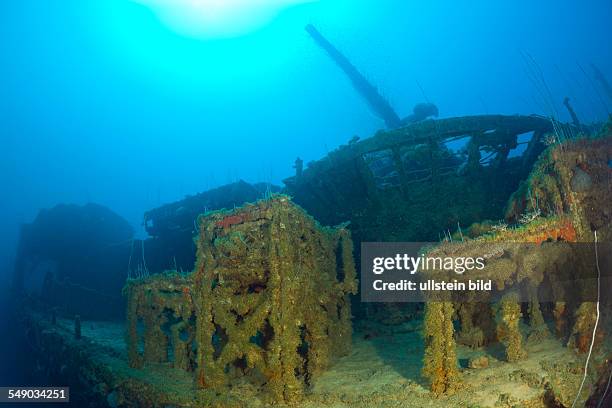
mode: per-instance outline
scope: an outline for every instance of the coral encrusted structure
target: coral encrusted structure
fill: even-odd
[[[193,341],[195,333],[195,318],[192,298],[193,282],[191,276],[173,272],[154,275],[147,278],[128,281],[124,289],[124,294],[127,298],[127,344],[129,365],[134,368],[141,368],[146,362],[157,363],[171,362],[176,367],[189,371],[193,369],[195,360],[193,349]]]
[[[453,302],[440,302],[434,301],[426,304],[426,308],[424,326],[425,348],[423,375],[428,378],[431,384],[431,391],[437,396],[450,393],[456,389],[459,378],[458,364],[452,319],[454,313]]]
[[[351,344],[351,314],[348,293],[356,293],[357,287],[350,234],[346,228],[324,228],[282,194],[230,211],[218,211],[201,216],[195,279],[195,306],[197,317],[198,369],[197,380],[200,386],[218,388],[227,385],[236,377],[247,377],[253,382],[261,385],[268,397],[277,401],[294,401],[300,399],[313,377],[321,373],[337,357],[348,354]]]
[[[343,226],[337,228],[323,227],[283,195],[275,195],[270,198],[229,211],[208,212],[198,218],[197,265],[191,274],[167,273],[129,282],[123,290],[128,299],[128,353],[130,365],[138,368],[150,363],[172,363],[175,368],[196,372],[195,381],[201,387],[219,390],[236,382],[248,382],[259,389],[269,401],[299,401],[313,379],[324,370],[338,357],[348,354],[351,346],[351,309],[348,295],[356,293],[357,285],[350,232]]]

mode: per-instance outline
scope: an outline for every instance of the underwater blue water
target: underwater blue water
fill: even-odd
[[[5,282],[10,273],[19,223],[31,221],[39,209],[63,202],[82,203],[93,201],[106,205],[129,220],[142,236],[141,221],[144,210],[238,179],[278,183],[293,172],[292,165],[298,155],[306,162],[317,159],[357,135],[366,138],[384,125],[374,116],[338,68],[307,35],[303,25],[313,23],[373,82],[401,115],[409,114],[414,104],[428,100],[438,105],[441,117],[487,113],[548,113],[555,108],[561,120],[570,120],[560,101],[568,95],[583,122],[603,120],[610,109],[591,78],[591,62],[612,78],[611,20],[612,3],[606,0],[588,2],[543,0],[506,2],[474,1],[319,1],[285,5],[255,22],[229,17],[230,28],[220,36],[169,23],[144,1],[115,0],[61,1],[23,0],[0,3],[1,152],[0,165],[0,227],[4,233],[0,247],[0,275]],[[547,95],[530,78],[526,54],[531,55],[551,91]]]
[[[594,80],[590,64],[594,64],[612,81],[612,2],[608,0],[575,1],[561,0],[516,1],[386,0],[62,0],[0,1],[0,232],[0,334],[0,385],[25,385],[36,380],[31,371],[36,365],[8,300],[20,224],[32,221],[40,209],[63,203],[101,203],[128,220],[140,238],[145,236],[142,221],[144,211],[235,180],[281,184],[282,179],[293,174],[294,159],[316,160],[357,135],[364,139],[384,126],[340,70],[304,31],[305,24],[314,24],[369,79],[402,117],[410,114],[419,101],[437,104],[441,117],[481,114],[550,114],[565,122],[571,120],[561,102],[567,95],[583,123],[606,120],[612,106]],[[521,155],[530,136],[522,134],[510,157]],[[465,147],[466,138],[448,144],[456,152]]]

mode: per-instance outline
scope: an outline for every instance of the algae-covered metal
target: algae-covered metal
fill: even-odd
[[[506,200],[515,190],[520,180],[527,176],[538,155],[545,147],[542,136],[553,129],[549,119],[536,116],[481,115],[425,121],[388,131],[382,131],[370,138],[342,146],[321,160],[311,163],[298,175],[284,180],[287,192],[300,205],[321,222],[331,224],[350,220],[355,240],[391,240],[402,241],[437,240],[439,232],[457,224],[467,225],[485,219],[501,218]]]
[[[195,360],[193,342],[195,330],[195,315],[191,294],[193,286],[192,276],[172,272],[161,274],[156,274],[147,278],[128,281],[123,293],[127,298],[127,345],[129,366],[140,368],[146,363],[172,363],[175,368],[180,368],[188,371],[193,370]]]
[[[293,401],[299,399],[314,377],[320,374],[337,357],[347,354],[351,344],[351,331],[349,293],[357,293],[350,234],[345,228],[324,228],[282,194],[227,212],[222,211],[203,215],[199,220],[198,260],[195,272],[195,307],[198,320],[196,338],[198,345],[198,383],[205,387],[223,387],[234,377],[244,377],[261,386],[273,400]]]
[[[286,196],[280,195],[229,211],[210,212],[199,217],[198,253],[195,271],[189,274],[167,273],[140,280],[129,281],[124,291],[128,299],[128,356],[131,367],[141,367],[147,363],[172,363],[175,367],[190,371],[197,367],[197,383],[202,387],[220,389],[239,379],[246,379],[260,389],[273,401],[293,401],[300,398],[313,379],[320,374],[338,357],[348,354],[351,346],[351,310],[348,295],[357,291],[351,234],[345,227],[322,227]]]

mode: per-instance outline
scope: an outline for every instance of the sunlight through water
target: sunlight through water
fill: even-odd
[[[180,34],[198,38],[223,38],[239,36],[252,32],[264,26],[271,21],[283,10],[294,5],[313,2],[313,0],[131,0],[151,8],[163,22]]]

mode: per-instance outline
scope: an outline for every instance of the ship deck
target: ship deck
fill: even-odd
[[[462,384],[455,394],[439,398],[433,398],[420,374],[423,351],[420,323],[412,321],[399,326],[378,326],[356,331],[353,336],[353,348],[349,355],[340,359],[326,372],[314,380],[304,401],[299,405],[307,408],[324,407],[446,407],[450,406],[481,407],[517,406],[526,407],[547,407],[546,402],[552,398],[571,403],[582,379],[583,355],[577,355],[551,336],[543,341],[526,342],[529,358],[517,363],[504,363],[501,348],[495,345],[475,350],[458,345],[458,357],[461,364]],[[74,321],[58,318],[54,326],[48,316],[32,315],[28,324],[36,328],[35,349],[40,353],[56,357],[46,361],[49,366],[55,361],[62,367],[47,367],[74,385],[72,376],[77,377],[84,388],[95,386],[89,390],[89,398],[105,401],[111,406],[236,407],[255,407],[278,406],[262,399],[254,386],[246,382],[235,384],[221,396],[211,390],[195,388],[192,373],[172,368],[171,363],[148,364],[142,370],[128,367],[124,324],[118,322],[82,321],[82,339],[74,339]],[[486,354],[489,360],[488,368],[472,369],[466,367],[468,358]]]

